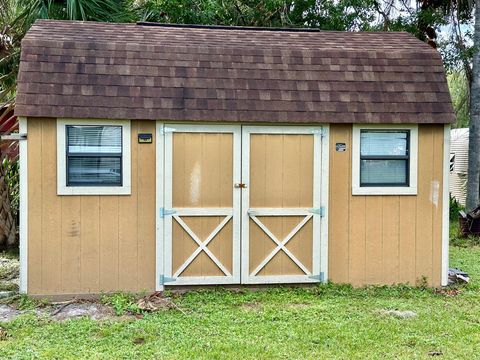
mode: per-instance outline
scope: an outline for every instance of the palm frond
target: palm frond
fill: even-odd
[[[133,13],[131,5],[129,1],[121,0],[66,0],[67,18],[73,20],[81,20],[88,21],[86,20],[113,22],[124,22],[133,20]]]

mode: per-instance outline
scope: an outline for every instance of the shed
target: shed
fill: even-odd
[[[450,169],[449,188],[451,196],[455,198],[461,205],[465,206],[466,198],[466,189],[468,170],[468,159],[469,137],[469,128],[458,128],[451,130],[450,164]]]
[[[414,284],[424,278],[434,287],[447,283],[448,255],[448,187],[450,123],[455,119],[439,52],[407,33],[398,32],[362,32],[354,33],[291,29],[269,29],[157,24],[117,24],[38,20],[23,40],[16,107],[21,132],[29,136],[21,145],[21,290],[34,295],[64,296],[115,291],[150,291],[187,285],[231,285],[336,282],[356,285],[407,283]]]

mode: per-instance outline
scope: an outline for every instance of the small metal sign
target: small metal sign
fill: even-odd
[[[138,143],[152,143],[152,134],[150,133],[139,133],[138,136]]]
[[[339,152],[345,152],[346,150],[346,144],[344,143],[336,143],[336,151]]]

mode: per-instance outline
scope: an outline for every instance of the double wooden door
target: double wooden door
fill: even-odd
[[[172,125],[164,134],[164,203],[160,215],[163,219],[163,283],[167,285],[230,284],[249,283],[292,283],[315,282],[320,280],[321,238],[321,140],[321,127],[276,127],[221,125]]]

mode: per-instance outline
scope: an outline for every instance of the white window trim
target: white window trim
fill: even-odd
[[[57,119],[57,195],[131,195],[131,131],[130,120],[95,120],[73,119]],[[66,186],[66,125],[109,125],[122,126],[122,186]]]
[[[352,148],[352,195],[417,195],[418,153],[418,125],[414,124],[399,125],[395,124],[389,125],[378,124],[372,125],[353,125]],[[410,157],[409,162],[409,187],[360,187],[360,134],[361,130],[369,130],[367,129],[384,130],[410,130],[410,146],[409,153]]]

